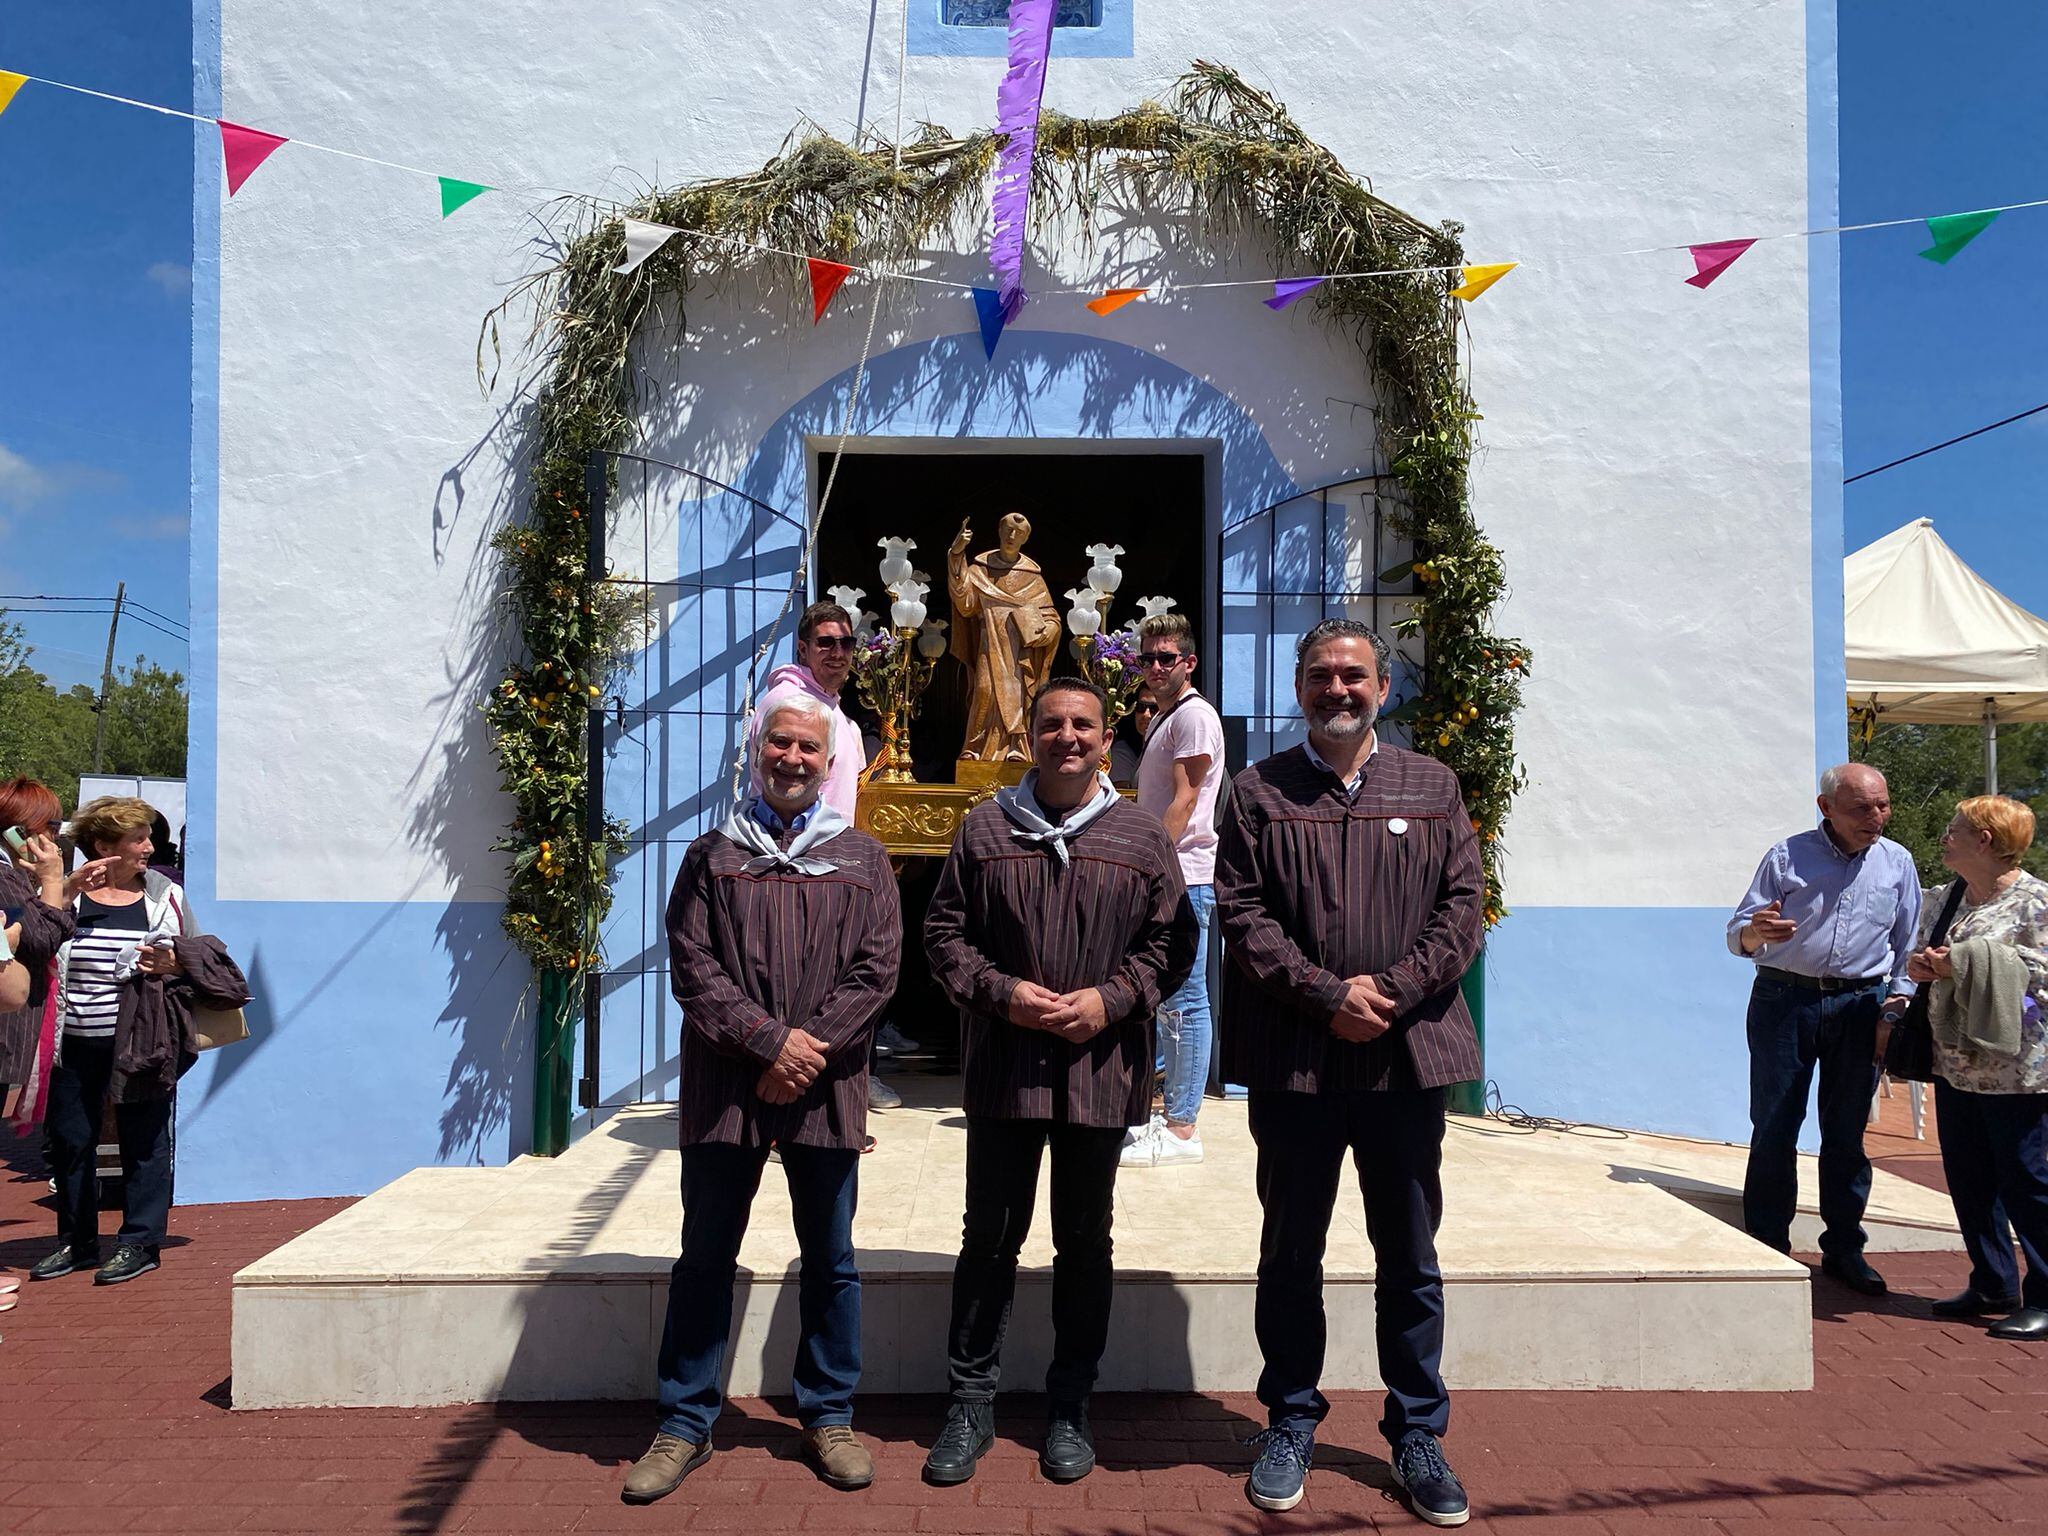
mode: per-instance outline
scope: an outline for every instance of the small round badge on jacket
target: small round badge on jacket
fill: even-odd
[[[1396,835],[1406,834],[1409,824],[1405,819],[1398,817],[1390,819],[1387,824],[1389,832]]]

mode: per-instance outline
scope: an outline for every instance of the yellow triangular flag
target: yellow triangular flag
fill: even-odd
[[[27,81],[29,77],[18,73],[0,70],[0,113],[4,113],[16,93]]]
[[[1519,264],[1513,261],[1495,264],[1469,265],[1462,267],[1464,282],[1451,290],[1451,296],[1463,300],[1469,301],[1477,298]]]

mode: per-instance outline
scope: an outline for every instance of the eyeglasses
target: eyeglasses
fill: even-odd
[[[1138,659],[1146,667],[1156,666],[1170,668],[1187,658],[1177,652],[1147,652],[1141,654]]]
[[[815,636],[807,643],[821,649],[851,651],[857,643],[852,636]]]

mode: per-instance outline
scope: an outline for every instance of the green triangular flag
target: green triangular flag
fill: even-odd
[[[1929,217],[1926,221],[1934,246],[1917,254],[1942,265],[1947,263],[1998,217],[1996,210]]]
[[[441,197],[441,212],[444,219],[473,199],[492,188],[486,185],[444,177],[438,177]]]

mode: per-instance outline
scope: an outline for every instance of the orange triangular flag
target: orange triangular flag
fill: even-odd
[[[1088,302],[1086,308],[1100,316],[1105,316],[1149,292],[1145,287],[1111,288],[1101,296]]]
[[[814,302],[814,325],[818,323],[841,284],[856,269],[847,265],[817,258],[806,258]]]
[[[283,137],[235,124],[225,120],[217,120],[223,148],[228,195],[232,197],[269,156],[288,140]]]

